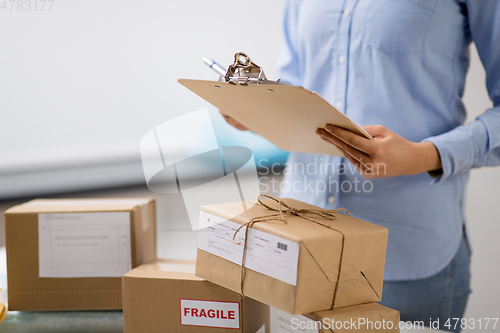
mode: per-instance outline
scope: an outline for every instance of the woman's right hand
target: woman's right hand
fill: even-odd
[[[229,116],[228,116],[221,111],[219,110],[220,113],[224,118],[228,124],[241,131],[248,131],[249,129],[244,126],[240,123],[235,120]]]

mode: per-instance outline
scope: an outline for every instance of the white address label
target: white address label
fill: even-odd
[[[130,212],[89,212],[87,213],[60,213],[38,214],[39,254],[39,277],[44,278],[108,277],[119,277],[131,270],[131,251]]]
[[[240,329],[240,314],[239,303],[235,302],[206,301],[198,300],[180,299],[180,303],[181,307],[180,311],[181,321],[181,325],[211,327]]]
[[[247,268],[295,286],[297,283],[297,273],[300,244],[292,241],[251,228],[248,233],[245,263]],[[200,212],[200,229],[198,232],[198,248],[202,250],[218,256],[241,266],[245,231],[245,226],[238,233],[236,239],[240,244],[233,243],[233,235],[240,225],[211,214],[204,212]]]
[[[270,307],[270,321],[271,327],[270,332],[273,333],[319,333],[319,329],[317,323],[313,320],[305,316],[301,315],[292,315],[278,309]]]

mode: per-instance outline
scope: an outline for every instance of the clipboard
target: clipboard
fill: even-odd
[[[185,79],[179,79],[178,82],[225,113],[257,134],[262,136],[280,148],[287,151],[314,154],[343,156],[342,152],[333,145],[322,140],[315,132],[317,128],[323,128],[328,124],[339,126],[368,139],[373,139],[367,132],[329,104],[318,94],[307,90],[302,87],[285,84],[279,84],[279,81],[269,81],[263,76],[266,84],[250,84],[230,78],[226,76],[226,82],[222,81],[222,77],[217,81]],[[228,72],[232,69],[230,65]]]

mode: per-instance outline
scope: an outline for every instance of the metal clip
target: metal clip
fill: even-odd
[[[224,81],[233,84],[247,85],[248,84],[280,84],[280,79],[273,81],[267,79],[262,68],[253,62],[251,60],[246,54],[242,52],[237,52],[234,57],[234,63],[229,66],[224,78],[219,76],[219,81]]]

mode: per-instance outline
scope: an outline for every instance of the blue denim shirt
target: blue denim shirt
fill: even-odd
[[[382,125],[411,141],[431,141],[439,151],[443,171],[440,177],[434,179],[428,174],[366,180],[344,158],[293,153],[289,157],[281,196],[291,197],[326,208],[344,207],[354,216],[389,228],[389,236],[385,275],[387,280],[401,280],[425,278],[438,272],[450,262],[459,247],[464,220],[463,205],[464,192],[470,168],[500,165],[500,0],[291,0],[286,3],[284,22],[284,46],[280,60],[279,75],[282,80],[317,92],[330,103],[360,125]],[[469,46],[474,40],[487,74],[486,84],[494,107],[486,111],[473,122],[464,126],[466,112],[462,99],[465,79],[469,64]]]

